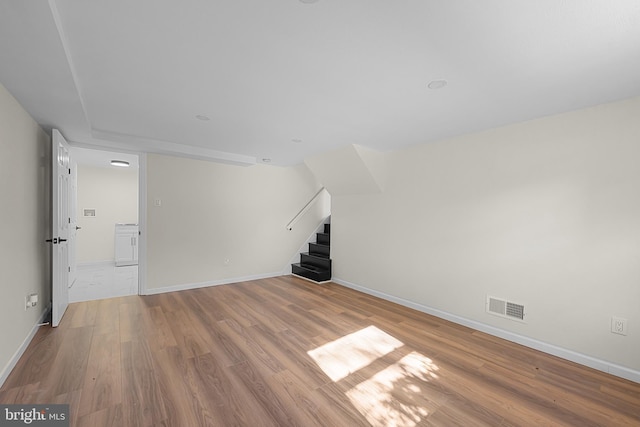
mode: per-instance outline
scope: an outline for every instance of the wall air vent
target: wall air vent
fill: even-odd
[[[524,321],[525,311],[524,305],[512,302],[502,299],[490,296],[487,296],[486,311],[491,314],[510,319],[518,321]]]

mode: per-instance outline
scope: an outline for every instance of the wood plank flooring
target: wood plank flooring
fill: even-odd
[[[291,276],[144,297],[134,296],[72,304],[58,328],[42,327],[0,391],[0,403],[70,403],[72,426],[549,426],[640,426],[640,385],[566,361],[334,284],[316,285]]]

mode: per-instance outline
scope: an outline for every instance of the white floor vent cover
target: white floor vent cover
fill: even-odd
[[[488,313],[518,321],[524,321],[525,309],[524,305],[493,297],[491,296],[487,296],[487,311]]]

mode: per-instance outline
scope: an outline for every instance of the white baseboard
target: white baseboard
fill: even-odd
[[[622,366],[603,360],[531,338],[450,313],[420,304],[343,280],[333,277],[332,281],[343,286],[396,303],[467,327],[513,342],[598,370],[635,382],[640,384],[640,371]]]
[[[230,284],[248,281],[282,276],[282,271],[277,272],[255,275],[217,280],[197,283],[183,284],[158,288],[146,289],[145,295],[152,295],[173,292],[192,289]]]
[[[0,388],[2,386],[21,357],[37,332],[40,326],[44,321],[51,308],[50,304],[41,314],[38,320],[34,325],[29,333],[22,343],[0,373]]]

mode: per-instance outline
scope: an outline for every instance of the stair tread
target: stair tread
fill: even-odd
[[[321,283],[325,282],[330,281],[331,277],[331,270],[325,269],[321,269],[314,266],[310,266],[298,263],[296,264],[292,264],[292,274],[305,278],[317,283]]]
[[[318,258],[325,260],[330,260],[330,258],[328,254],[319,253],[309,252],[304,252],[300,254]]]
[[[310,271],[319,272],[328,272],[331,270],[308,264],[302,263],[294,263],[296,264],[291,264],[293,265]]]

